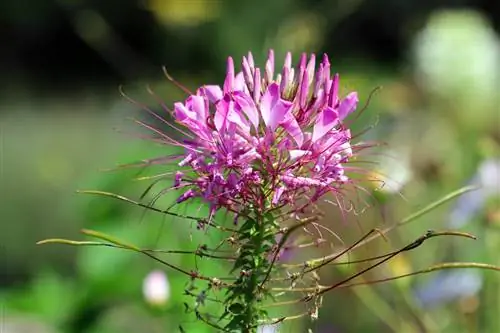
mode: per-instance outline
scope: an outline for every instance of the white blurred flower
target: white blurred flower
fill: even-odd
[[[279,331],[279,325],[277,324],[273,324],[275,325],[266,325],[258,327],[257,332],[258,333],[278,333]]]
[[[483,111],[485,105],[495,104],[500,82],[500,42],[493,28],[486,18],[478,12],[470,10],[446,10],[433,13],[426,26],[418,35],[414,43],[414,54],[418,80],[423,89],[454,101],[466,109],[473,107],[477,109],[470,116],[463,112],[459,112],[462,117],[478,117],[477,113]]]
[[[406,183],[410,181],[413,175],[410,166],[410,156],[409,151],[402,149],[395,150],[389,150],[384,153],[384,158],[379,159],[379,165],[375,177],[382,182],[379,188],[381,192],[391,193],[391,194],[400,192]]]
[[[158,270],[154,270],[148,274],[145,278],[143,282],[143,295],[147,303],[151,305],[157,306],[161,306],[165,305],[170,297],[170,285],[166,274],[162,271]]]

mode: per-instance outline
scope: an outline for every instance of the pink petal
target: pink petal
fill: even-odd
[[[300,70],[305,70],[306,65],[307,61],[307,54],[302,52],[301,57],[299,61],[299,66],[298,66]]]
[[[229,104],[228,110],[227,119],[231,124],[234,124],[246,133],[250,133],[250,127],[248,121],[243,115],[241,111],[236,109],[234,101],[230,101]]]
[[[321,64],[320,62],[319,67],[316,73],[315,82],[313,93],[313,96],[316,97],[321,89],[322,89],[323,85],[324,71],[324,66],[322,62]]]
[[[341,102],[338,109],[338,113],[340,120],[343,120],[345,117],[356,109],[358,101],[358,97],[356,92],[352,92],[346,96]]]
[[[179,187],[182,181],[182,179],[184,175],[182,172],[178,171],[175,173],[174,182],[174,187]]]
[[[217,131],[221,132],[222,130],[227,128],[227,120],[229,109],[229,103],[230,102],[225,99],[222,100],[218,102],[216,106],[216,110],[214,116],[214,124],[217,130]]]
[[[315,54],[311,54],[309,61],[307,64],[306,73],[307,71],[308,85],[310,85],[311,84],[314,77],[314,72],[315,68],[316,58]]]
[[[285,187],[281,186],[277,188],[273,196],[272,203],[273,205],[277,205],[279,203],[279,199],[280,199],[285,190]]]
[[[289,87],[290,77],[290,68],[286,67],[284,67],[281,76],[282,76],[280,84],[280,90],[282,95],[286,93],[286,89]]]
[[[258,153],[257,152],[255,148],[252,148],[252,149],[241,155],[240,155],[238,159],[239,163],[244,164],[246,165],[250,163],[254,160],[257,159],[261,159],[261,155]]]
[[[292,161],[302,157],[303,156],[312,154],[311,153],[311,152],[307,150],[294,149],[289,151],[290,158]]]
[[[216,105],[216,109],[214,117],[214,123],[216,128],[219,132],[234,131],[237,126],[244,131],[248,133],[250,131],[250,127],[247,120],[243,116],[240,111],[235,110],[235,102],[226,97]]]
[[[196,115],[196,120],[201,123],[205,123],[208,116],[208,111],[206,107],[204,98],[200,96],[192,95],[187,99],[186,103],[186,107],[193,111]]]
[[[264,95],[261,100],[260,107],[261,114],[265,124],[273,131],[277,128],[280,123],[285,119],[285,115],[289,112],[292,106],[292,102],[285,101],[280,98],[279,87],[277,83],[271,83],[268,87]]]
[[[306,71],[301,71],[302,75],[302,78],[299,85],[299,104],[301,108],[305,109],[306,107],[307,99],[309,92],[309,86],[308,75]]]
[[[185,192],[179,197],[178,197],[176,201],[177,203],[181,203],[189,199],[194,197],[197,194],[191,189],[190,189]]]
[[[191,111],[188,110],[184,104],[180,102],[176,102],[175,104],[174,102],[174,109],[176,121],[177,120],[181,122],[183,122],[188,118],[192,118],[188,115],[190,115]]]
[[[243,73],[244,72],[239,72],[235,77],[233,89],[233,91],[248,91],[245,83],[245,79]]]
[[[285,175],[280,177],[280,178],[286,185],[296,187],[303,187],[310,186],[319,187],[323,187],[325,186],[323,182],[317,179],[306,177],[297,176],[297,177],[292,175],[292,176]]]
[[[235,75],[234,64],[232,57],[228,57],[227,63],[226,76],[224,83],[223,89],[225,93],[232,91],[233,89]]]
[[[286,131],[287,131],[289,135],[291,135],[299,147],[302,146],[303,142],[303,134],[299,124],[298,123],[296,119],[291,113],[287,113],[285,117],[285,121],[281,124]]]
[[[324,89],[320,88],[316,93],[316,99],[311,109],[316,110],[321,110],[326,103],[324,102],[326,102],[325,98],[326,98],[325,94]]]
[[[337,111],[330,107],[325,108],[318,116],[315,124],[313,130],[312,142],[316,142],[323,137],[332,129],[338,124],[339,120],[339,116]]]
[[[253,90],[254,85],[253,78],[253,74],[254,68],[250,67],[250,65],[247,58],[244,56],[243,55],[242,65],[242,69],[244,76],[245,81],[247,85],[250,90]]]
[[[253,98],[255,103],[259,103],[261,96],[261,77],[260,70],[259,68],[255,68],[254,75],[254,85]]]
[[[223,93],[221,88],[217,85],[207,85],[205,86],[204,87],[204,91],[206,95],[210,102],[214,103],[222,99],[223,97]]]
[[[287,52],[285,59],[284,64],[281,75],[282,78],[280,84],[280,90],[282,95],[286,93],[287,89],[290,87],[291,83],[293,80],[293,70],[291,67],[292,60],[292,56],[290,52]]]
[[[323,66],[323,76],[322,81],[326,81],[330,79],[330,68],[331,66],[327,55],[326,52],[323,56],[322,62]]]
[[[331,107],[335,107],[337,103],[338,98],[339,80],[339,75],[337,74],[335,74],[331,84],[329,93],[328,104]]]
[[[256,130],[258,129],[259,121],[259,116],[258,111],[255,104],[251,98],[246,94],[241,92],[235,92],[233,96],[233,97],[235,101],[239,106],[253,125]]]

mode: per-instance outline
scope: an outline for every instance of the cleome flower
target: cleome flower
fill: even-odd
[[[357,92],[352,92],[343,97],[339,97],[339,75],[330,75],[330,64],[326,53],[317,67],[315,55],[302,55],[297,68],[292,67],[291,53],[287,53],[281,73],[275,74],[274,52],[270,50],[264,71],[256,67],[251,53],[243,58],[241,72],[235,73],[233,58],[228,57],[226,77],[222,87],[218,85],[206,85],[200,88],[183,102],[175,102],[173,115],[177,123],[188,129],[190,137],[179,144],[186,150],[178,164],[181,170],[176,173],[174,187],[185,191],[177,200],[178,204],[197,196],[210,204],[212,214],[223,207],[236,213],[251,203],[253,209],[263,211],[288,205],[298,210],[297,203],[299,198],[304,198],[311,204],[328,192],[337,192],[349,180],[345,173],[344,165],[352,156],[351,133],[343,124],[344,119],[356,109],[358,101]]]

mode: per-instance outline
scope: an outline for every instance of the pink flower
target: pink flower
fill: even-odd
[[[194,197],[202,198],[211,205],[213,212],[223,207],[231,211],[238,212],[249,203],[255,208],[264,209],[295,203],[300,196],[312,203],[328,192],[338,192],[349,180],[345,173],[345,165],[352,156],[351,133],[343,124],[344,119],[355,110],[358,102],[357,92],[352,92],[344,97],[339,97],[339,75],[330,75],[330,62],[325,54],[316,69],[316,59],[314,53],[308,60],[305,54],[301,56],[298,67],[293,68],[291,54],[287,53],[281,73],[275,74],[274,52],[270,51],[264,70],[255,66],[251,52],[243,59],[241,72],[235,73],[233,58],[228,59],[226,77],[222,86],[214,85],[203,86],[185,100],[174,104],[174,116],[178,124],[188,129],[193,138],[178,144],[185,148],[185,154],[178,163],[180,169],[175,176],[175,188],[186,188],[178,203]]]

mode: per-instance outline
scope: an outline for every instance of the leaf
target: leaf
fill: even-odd
[[[235,315],[240,314],[244,311],[244,306],[240,303],[232,303],[228,308],[229,312],[230,312]]]
[[[52,244],[60,244],[76,246],[113,246],[113,244],[91,241],[77,241],[73,240],[56,238],[51,238],[53,239],[47,239],[36,242],[37,245]]]
[[[142,250],[141,249],[133,245],[126,243],[104,233],[88,229],[82,229],[81,232],[86,235],[94,237],[100,239],[108,241],[120,247],[140,252]]]

